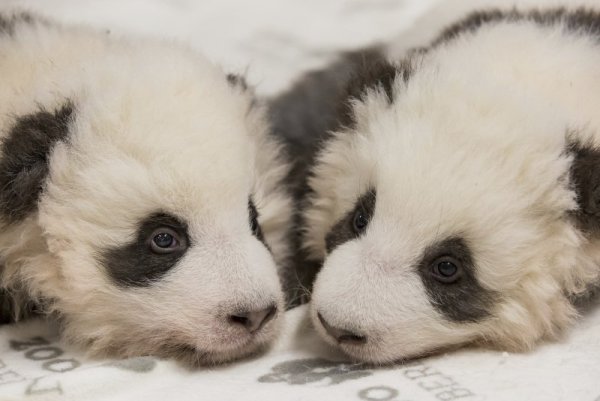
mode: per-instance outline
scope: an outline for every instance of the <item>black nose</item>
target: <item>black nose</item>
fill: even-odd
[[[277,310],[276,306],[272,305],[264,309],[255,311],[246,311],[238,312],[229,316],[228,318],[230,322],[236,325],[240,325],[246,328],[249,332],[253,333],[258,331],[276,315]]]
[[[323,317],[319,312],[318,315],[318,319],[325,329],[338,343],[343,344],[361,345],[367,343],[367,337],[358,333],[354,332],[344,329],[335,327],[330,325]]]

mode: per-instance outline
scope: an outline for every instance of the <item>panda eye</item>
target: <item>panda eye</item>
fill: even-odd
[[[185,242],[174,230],[167,227],[162,227],[153,231],[149,239],[150,249],[153,253],[160,254],[166,254],[181,250],[185,246]]]
[[[449,256],[444,256],[435,260],[431,266],[431,272],[434,278],[438,281],[445,284],[450,284],[455,282],[461,277],[462,273],[462,267],[461,263],[457,260]]]
[[[352,227],[353,231],[357,234],[361,234],[365,230],[369,223],[369,220],[366,214],[362,208],[358,208],[353,217],[352,223]]]

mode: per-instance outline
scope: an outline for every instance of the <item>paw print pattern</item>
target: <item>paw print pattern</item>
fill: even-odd
[[[315,359],[302,359],[283,362],[276,365],[271,368],[272,372],[262,376],[257,380],[262,383],[267,383],[286,382],[291,385],[301,385],[326,381],[326,385],[333,385],[342,383],[349,380],[354,380],[374,374],[366,368],[364,364],[352,364],[336,362],[317,358]]]

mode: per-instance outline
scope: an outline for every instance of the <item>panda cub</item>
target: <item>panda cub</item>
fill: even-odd
[[[507,350],[526,350],[542,339],[555,338],[578,315],[574,303],[599,281],[600,264],[600,13],[586,9],[479,11],[445,30],[429,47],[413,50],[402,59],[389,60],[380,49],[347,55],[325,71],[315,72],[272,103],[274,126],[302,151],[298,169],[308,173],[297,181],[297,193],[303,193],[299,236],[306,262],[298,267],[322,265],[314,283],[310,315],[320,335],[353,358],[376,363],[389,363],[475,342]],[[317,110],[300,107],[302,99],[322,98]],[[327,92],[320,98],[314,93],[324,87]],[[298,275],[311,278],[317,269]]]
[[[206,59],[177,44],[113,37],[108,33],[56,24],[29,14],[1,14],[0,19],[0,99],[3,108],[0,117],[0,256],[0,310],[4,321],[21,318],[32,310],[57,316],[66,339],[87,349],[91,354],[118,357],[145,355],[177,358],[193,364],[210,364],[229,360],[257,351],[275,337],[284,304],[277,267],[288,258],[287,233],[292,204],[281,183],[288,170],[277,143],[271,138],[260,105],[255,104],[239,78],[226,75]]]

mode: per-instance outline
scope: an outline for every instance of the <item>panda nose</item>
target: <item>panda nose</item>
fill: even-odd
[[[327,332],[340,344],[357,345],[361,345],[367,343],[367,337],[358,333],[354,332],[341,328],[335,327],[329,324],[323,317],[320,312],[318,314],[318,318],[320,322]]]
[[[228,317],[229,321],[233,324],[242,326],[247,329],[251,333],[255,333],[267,324],[276,314],[277,308],[274,304],[264,309],[252,311],[244,311],[233,314]]]

